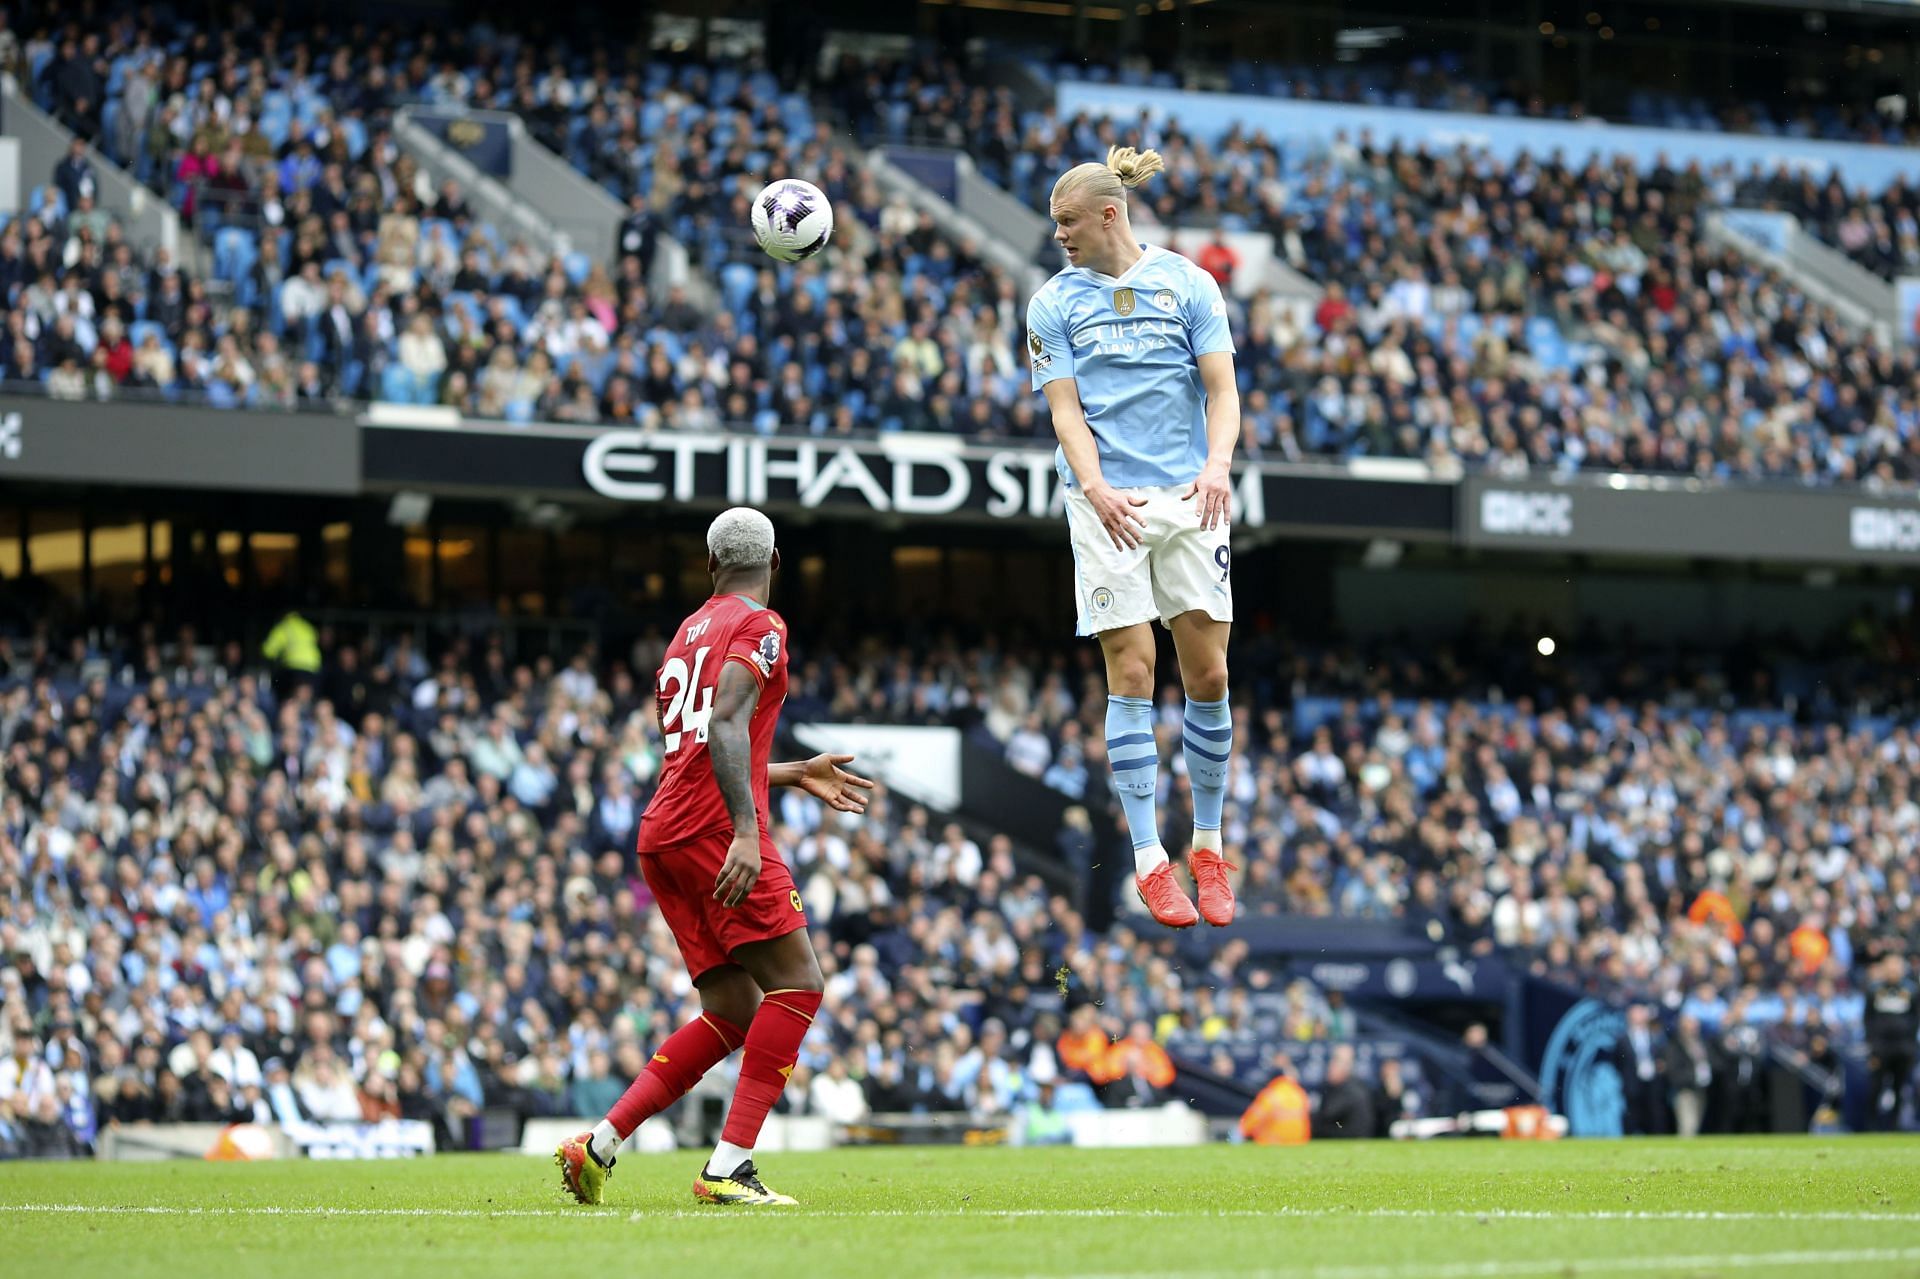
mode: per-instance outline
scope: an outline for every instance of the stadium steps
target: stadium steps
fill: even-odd
[[[1029,296],[1045,283],[1048,273],[1036,265],[1036,257],[1047,241],[1050,224],[980,176],[970,160],[962,154],[942,148],[876,147],[865,155],[866,168],[885,193],[902,197],[916,210],[930,215],[944,237],[955,243],[971,243],[985,259],[1017,279],[1023,296]],[[935,186],[935,182],[954,191],[952,199]]]
[[[199,238],[184,226],[176,210],[95,147],[89,146],[86,153],[96,175],[98,206],[119,220],[130,243],[139,249],[167,248],[175,264],[189,277],[207,277],[206,251]],[[19,141],[19,161],[23,190],[50,180],[56,167],[66,156],[74,134],[40,109],[11,75],[0,75],[0,132]]]
[[[1806,231],[1798,219],[1789,214],[1755,210],[1731,210],[1710,214],[1705,220],[1705,238],[1710,244],[1734,249],[1744,257],[1781,275],[1814,301],[1834,309],[1846,322],[1873,332],[1881,344],[1891,346],[1900,325],[1900,310],[1894,286]],[[1762,232],[1753,219],[1756,214],[1774,224],[1771,232]]]
[[[610,263],[624,210],[617,200],[533,136],[518,117],[510,113],[478,111],[467,113],[476,120],[505,125],[511,140],[510,176],[503,180],[485,173],[413,118],[412,108],[402,108],[394,116],[394,138],[437,183],[452,177],[483,217],[537,247],[543,254],[570,260],[569,273],[585,278],[585,263]],[[683,286],[690,301],[703,312],[712,313],[719,300],[710,283],[691,269],[688,250],[670,235],[661,232],[650,287],[661,294],[674,285]]]

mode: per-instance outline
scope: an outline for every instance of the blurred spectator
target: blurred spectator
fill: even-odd
[[[1712,1094],[1714,1073],[1711,1051],[1704,1037],[1697,1017],[1684,1014],[1679,1017],[1676,1032],[1667,1042],[1664,1074],[1672,1090],[1671,1101],[1678,1135],[1684,1138],[1696,1137],[1702,1129],[1708,1101]]]
[[[1283,1052],[1275,1055],[1273,1062],[1275,1074],[1239,1119],[1239,1131],[1248,1140],[1258,1144],[1295,1145],[1306,1143],[1313,1134],[1309,1097],[1297,1081],[1292,1060]]]
[[[1320,1092],[1319,1104],[1312,1116],[1311,1130],[1313,1138],[1362,1138],[1374,1135],[1376,1124],[1372,1099],[1366,1087],[1353,1075],[1354,1053],[1351,1045],[1342,1043],[1334,1048],[1328,1059],[1325,1082]]]

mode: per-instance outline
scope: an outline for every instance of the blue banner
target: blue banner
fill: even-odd
[[[1142,117],[1178,120],[1184,129],[1213,141],[1234,125],[1263,131],[1276,141],[1307,140],[1325,144],[1341,133],[1354,143],[1366,132],[1377,146],[1393,143],[1450,150],[1464,145],[1508,162],[1523,151],[1541,158],[1561,151],[1570,162],[1582,162],[1590,155],[1628,155],[1643,169],[1662,159],[1677,170],[1697,160],[1705,170],[1730,162],[1743,174],[1753,164],[1768,172],[1779,166],[1822,175],[1839,168],[1849,188],[1882,189],[1896,177],[1920,178],[1920,151],[1913,148],[1663,129],[1646,127],[1311,102],[1255,96],[1151,89],[1067,81],[1057,86],[1057,107],[1065,118],[1083,110],[1124,123]]]
[[[1307,979],[1324,992],[1338,991],[1351,999],[1388,1000],[1504,1002],[1508,997],[1511,979],[1505,960],[1489,956],[1444,961],[1401,957],[1387,959],[1333,958],[1296,959],[1288,968],[1289,977]]]
[[[958,203],[958,176],[953,152],[909,147],[890,147],[885,150],[885,159],[950,203]]]
[[[510,131],[506,122],[500,120],[478,119],[462,113],[416,110],[409,113],[409,118],[424,127],[483,172],[491,176],[503,178],[510,177],[512,172],[512,151]]]

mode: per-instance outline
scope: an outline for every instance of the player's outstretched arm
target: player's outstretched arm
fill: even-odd
[[[838,811],[860,813],[865,811],[869,797],[864,792],[873,790],[874,782],[847,771],[840,766],[854,761],[855,755],[822,753],[807,760],[770,764],[769,769],[769,785],[795,787],[806,791]]]
[[[1086,419],[1075,378],[1057,378],[1044,385],[1054,430],[1069,468],[1117,549],[1137,547],[1146,525],[1134,508],[1146,505],[1146,499],[1124,495],[1107,484],[1100,468],[1098,444]]]
[[[1183,500],[1199,499],[1198,517],[1202,528],[1209,530],[1229,522],[1231,514],[1231,485],[1230,468],[1235,445],[1241,432],[1241,414],[1232,352],[1218,351],[1200,355],[1197,362],[1207,399],[1206,414],[1208,457],[1201,474],[1183,496]]]
[[[760,833],[751,768],[750,722],[761,690],[758,682],[742,662],[729,660],[723,663],[717,682],[716,698],[709,723],[708,750],[713,774],[733,825],[733,838],[715,885],[714,898],[730,908],[744,900],[761,874]]]

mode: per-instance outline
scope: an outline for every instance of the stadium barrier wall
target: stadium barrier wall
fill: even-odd
[[[1064,503],[1052,451],[1025,446],[977,446],[953,437],[899,433],[858,440],[505,424],[369,410],[358,419],[331,414],[209,409],[178,404],[64,400],[0,393],[0,481],[39,480],[95,485],[334,495],[420,491],[435,495],[677,505],[700,511],[737,504],[898,517],[1058,524]],[[1920,565],[1920,496],[1845,487],[1721,483],[1693,478],[1624,474],[1529,477],[1443,476],[1418,461],[1362,458],[1314,464],[1244,463],[1235,480],[1237,546],[1276,541],[1286,536],[1451,543],[1470,548],[1797,563]]]
[[[1214,140],[1234,126],[1263,131],[1276,140],[1305,139],[1328,144],[1340,133],[1356,143],[1364,132],[1376,143],[1449,149],[1466,146],[1508,161],[1523,153],[1543,158],[1559,152],[1576,164],[1591,154],[1628,156],[1643,168],[1663,160],[1676,169],[1697,161],[1705,170],[1730,162],[1743,172],[1753,164],[1770,171],[1777,167],[1823,175],[1837,168],[1851,187],[1883,188],[1896,178],[1920,178],[1920,153],[1911,148],[1618,125],[1595,120],[1565,121],[1276,99],[1265,97],[1062,81],[1056,88],[1056,105],[1064,118],[1083,110],[1120,121],[1177,119],[1185,130]]]
[[[835,1143],[832,1122],[819,1116],[775,1115],[768,1116],[755,1147],[756,1152],[767,1153],[818,1151],[831,1148]],[[600,1120],[596,1117],[530,1119],[524,1124],[518,1150],[524,1154],[550,1156],[563,1140],[593,1128]],[[669,1154],[680,1147],[668,1118],[657,1115],[643,1122],[620,1148],[620,1154]]]
[[[839,1125],[819,1116],[770,1115],[755,1147],[756,1153],[812,1152],[849,1144],[868,1145],[942,1144],[975,1146],[1004,1144],[1009,1138],[1009,1119],[977,1120],[964,1115],[893,1116],[878,1115],[856,1125]],[[1202,1145],[1210,1139],[1206,1115],[1175,1101],[1162,1107],[1074,1112],[1067,1116],[1074,1145],[1085,1147],[1153,1147]],[[524,1154],[550,1156],[561,1141],[594,1126],[596,1118],[528,1120],[519,1149]],[[622,1148],[622,1153],[659,1154],[678,1148],[667,1122],[658,1116],[645,1122]]]
[[[882,782],[890,790],[940,813],[957,810],[962,800],[961,732],[952,727],[819,723],[795,723],[792,728],[793,736],[810,751],[851,753],[858,757],[862,772]]]
[[[0,482],[27,479],[67,480],[80,483],[342,495],[358,494],[362,485],[361,430],[352,418],[332,415],[222,411],[158,404],[129,409],[125,404],[63,401],[46,398],[0,395]]]
[[[226,1159],[251,1160],[305,1157],[328,1159],[390,1158],[433,1154],[435,1145],[432,1125],[423,1121],[387,1120],[377,1123],[301,1123],[286,1125],[191,1123],[110,1127],[101,1130],[96,1145],[100,1160],[135,1162],[177,1159]]]
[[[1920,564],[1920,500],[1911,494],[1877,494],[1851,489],[1716,485],[1693,479],[1618,474],[1557,480],[1514,480],[1478,475],[1464,479],[1458,504],[1460,542],[1468,547],[1640,554],[1740,560]]]
[[[20,140],[13,137],[0,137],[0,213],[16,214],[22,210],[31,184],[23,182]]]
[[[180,1123],[101,1128],[95,1143],[98,1158],[104,1161],[129,1162],[153,1162],[177,1159],[207,1159],[215,1149],[230,1125],[211,1123]],[[296,1157],[300,1149],[283,1130],[275,1126],[250,1125],[268,1134],[272,1158]]]
[[[844,442],[742,433],[706,434],[475,422],[448,423],[378,422],[369,414],[363,447],[368,490],[609,499],[618,502],[683,504],[705,509],[743,503],[772,508],[846,510],[910,516],[1059,522],[1065,505],[1051,449],[972,446],[955,437],[897,433]],[[1361,461],[1320,464],[1242,464],[1236,484],[1236,523],[1248,533],[1300,532],[1335,538],[1445,541],[1453,537],[1453,480],[1437,478],[1422,462]],[[449,431],[458,433],[458,449],[450,448]]]
[[[1155,1108],[1109,1110],[1076,1112],[1068,1116],[1074,1146],[1089,1148],[1192,1146],[1205,1144],[1209,1139],[1208,1118],[1202,1113],[1178,1102]]]

